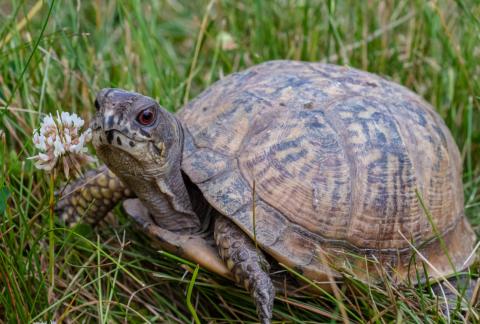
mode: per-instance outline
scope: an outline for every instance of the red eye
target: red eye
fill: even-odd
[[[137,117],[137,121],[141,124],[145,126],[148,126],[152,124],[155,120],[155,112],[153,108],[147,108],[140,112]]]

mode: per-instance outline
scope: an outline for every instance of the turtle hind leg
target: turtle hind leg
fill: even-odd
[[[473,300],[473,304],[478,303],[479,295],[478,297],[479,292],[475,291],[479,279],[466,273],[456,275],[446,279],[448,283],[441,281],[432,285],[433,292],[441,302],[441,310],[444,314],[444,315],[460,306],[460,308],[468,308],[468,304]],[[450,287],[453,286],[460,295],[459,297]],[[473,307],[476,305],[470,305]]]
[[[81,220],[88,223],[95,224],[102,220],[118,202],[127,198],[134,196],[133,192],[124,185],[118,177],[114,174],[104,165],[94,170],[89,170],[81,177],[70,184],[63,190],[59,193],[61,196],[55,207],[55,211],[60,218],[68,225],[72,225]]]
[[[256,305],[259,318],[261,323],[271,323],[273,304],[275,294],[275,290],[271,279],[269,275],[269,265],[264,255],[255,246],[253,241],[239,228],[232,222],[224,216],[218,216],[215,221],[214,233],[215,239],[220,255],[233,275],[237,283],[245,288],[252,296]]]

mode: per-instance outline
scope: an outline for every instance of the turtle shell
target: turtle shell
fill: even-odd
[[[443,121],[429,104],[407,89],[373,74],[346,67],[324,64],[289,61],[271,61],[228,76],[214,84],[187,105],[177,115],[184,125],[185,137],[182,169],[201,190],[211,205],[230,219],[256,241],[261,248],[280,262],[315,280],[324,280],[338,274],[338,268],[348,268],[360,276],[378,276],[377,263],[381,263],[393,279],[416,281],[418,272],[412,266],[424,262],[433,277],[440,277],[466,266],[476,238],[464,215],[464,204],[459,151]]]

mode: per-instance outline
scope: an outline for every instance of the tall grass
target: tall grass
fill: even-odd
[[[322,1],[254,0],[182,1],[176,0],[154,1],[42,1],[0,0],[0,216],[0,321],[23,323],[52,320],[71,322],[192,322],[192,308],[202,321],[235,322],[256,320],[255,309],[248,294],[215,275],[202,271],[191,281],[196,266],[150,248],[142,235],[130,230],[131,222],[117,209],[118,223],[93,229],[85,224],[72,229],[55,226],[53,231],[54,255],[49,254],[49,176],[36,170],[27,158],[34,154],[31,135],[42,114],[60,109],[75,112],[87,119],[93,114],[92,99],[101,87],[121,87],[148,94],[173,111],[224,75],[269,59],[297,59],[345,64],[383,75],[412,89],[434,105],[446,122],[463,154],[466,214],[479,233],[480,221],[480,26],[480,3],[475,0]],[[448,320],[439,311],[435,297],[414,287],[368,286],[350,276],[340,288],[341,301],[332,301],[329,297],[295,296],[277,296],[273,319],[286,322],[335,322],[341,319],[341,306],[351,322],[435,322]],[[54,261],[55,278],[51,295],[48,266]],[[458,311],[449,314],[451,321],[463,322],[466,315]]]

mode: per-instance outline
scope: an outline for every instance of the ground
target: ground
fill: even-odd
[[[174,256],[151,249],[141,235],[131,229],[132,222],[119,209],[115,211],[116,222],[95,228],[85,225],[71,229],[63,227],[50,211],[53,190],[61,186],[63,178],[58,176],[53,184],[49,175],[36,169],[28,157],[36,154],[32,142],[32,131],[39,126],[42,114],[59,110],[77,113],[88,120],[94,111],[93,100],[96,92],[103,87],[120,87],[144,93],[155,98],[173,112],[213,82],[227,74],[270,59],[296,59],[343,64],[377,73],[404,85],[421,95],[435,107],[450,129],[461,151],[463,160],[466,215],[480,234],[480,39],[480,4],[477,0],[351,1],[280,0],[276,1],[245,0],[191,1],[184,0],[146,1],[40,1],[0,0],[0,246],[0,322],[62,321],[71,322],[190,322],[198,318],[206,322],[256,321],[254,305],[247,293],[224,280],[201,269],[196,276],[195,266]],[[279,295],[275,301],[274,320],[286,322],[401,322],[475,321],[474,311],[441,313],[433,296],[417,287],[397,287],[386,281],[383,285],[369,286],[347,275],[346,282],[334,295],[285,297]]]

